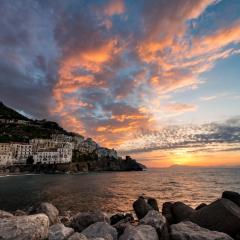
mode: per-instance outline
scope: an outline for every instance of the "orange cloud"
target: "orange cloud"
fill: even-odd
[[[200,38],[195,38],[193,41],[193,48],[192,52],[195,56],[196,54],[200,55],[208,53],[211,51],[214,51],[224,47],[232,43],[239,43],[240,41],[240,22],[239,20],[235,22],[230,26],[226,26],[225,28],[220,29],[215,32]]]
[[[197,106],[192,104],[178,103],[171,103],[169,104],[164,107],[166,111],[177,113],[179,113],[195,111],[197,110]]]
[[[116,47],[117,43],[116,39],[111,39],[101,45],[91,49],[82,50],[72,55],[68,56],[61,61],[60,67],[58,72],[59,74],[59,78],[53,90],[53,96],[55,100],[56,104],[54,109],[49,109],[53,113],[61,113],[65,104],[66,104],[65,95],[73,93],[82,88],[92,86],[98,86],[100,87],[106,84],[102,81],[96,81],[94,74],[100,71],[103,64],[111,60],[111,59],[120,49]],[[80,69],[84,69],[91,72],[88,74],[76,73]]]
[[[108,4],[105,6],[104,13],[108,16],[118,15],[122,14],[126,11],[124,1],[122,0],[110,0]]]

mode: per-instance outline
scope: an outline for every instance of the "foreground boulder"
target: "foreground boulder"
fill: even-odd
[[[235,236],[235,240],[240,240],[240,232]]]
[[[137,217],[139,220],[143,218],[148,212],[148,211],[152,209],[152,207],[148,204],[144,198],[145,197],[140,196],[133,204],[133,208],[135,212]]]
[[[117,231],[118,232],[118,236],[120,236],[124,231],[126,227],[134,221],[134,218],[132,214],[131,213],[127,213],[125,214],[116,214],[114,215],[110,218],[111,224]]]
[[[199,210],[194,212],[195,213],[191,215],[190,220],[191,221],[197,224],[202,227],[212,230],[226,233],[232,236],[234,236],[239,232],[240,228],[240,209],[236,204],[231,201],[227,199],[221,199],[217,200],[209,205]]]
[[[58,218],[59,212],[57,208],[52,204],[47,202],[42,202],[44,203],[41,203],[37,210],[38,213],[44,213],[48,216],[50,223],[50,225],[54,224],[58,222]]]
[[[2,218],[6,218],[13,217],[13,214],[10,213],[2,210],[0,210],[0,220]]]
[[[9,240],[15,239],[20,240],[37,240],[46,239],[48,235],[49,221],[48,217],[44,214],[34,214],[36,215],[22,216],[16,216],[8,218],[4,218],[0,219],[0,239]]]
[[[148,225],[139,225],[135,227],[130,225],[125,229],[124,234],[120,236],[119,240],[159,240],[158,235],[156,231],[152,226]]]
[[[74,233],[74,230],[71,228],[65,227],[63,224],[59,223],[54,225],[53,225],[49,228],[49,232],[48,239],[51,240],[63,240],[65,239]]]
[[[69,240],[88,240],[86,236],[80,233],[76,232],[67,239]]]
[[[198,210],[208,205],[204,203],[202,203],[198,205],[195,209],[196,210]]]
[[[162,214],[155,210],[150,210],[145,217],[140,220],[141,225],[142,224],[149,225],[153,227],[159,232],[161,232],[163,230],[165,223],[166,225],[166,220],[164,216],[162,216]]]
[[[168,224],[172,224],[174,221],[173,215],[172,212],[172,207],[173,203],[171,202],[164,202],[162,206],[162,213],[166,219]]]
[[[176,224],[171,225],[171,236],[172,240],[233,240],[230,236],[226,234],[221,232],[211,231],[207,229],[201,227],[189,221],[185,221],[187,222],[183,222]]]
[[[228,191],[224,191],[222,195],[222,198],[228,199],[230,200],[240,207],[240,194],[236,192]]]
[[[119,221],[126,222],[133,221],[134,219],[132,214],[130,213],[122,214],[124,213],[118,213],[116,214],[111,216],[110,219],[110,224],[113,225],[119,222]]]
[[[157,201],[155,198],[148,198],[147,202],[151,207],[153,210],[159,211],[159,209]]]
[[[175,202],[171,207],[171,208],[173,215],[175,223],[178,223],[189,218],[191,214],[192,215],[195,211],[195,210],[187,205],[181,202]]]
[[[16,216],[22,216],[27,215],[27,213],[21,210],[16,210],[14,214]]]
[[[98,222],[89,226],[89,227],[82,231],[82,235],[83,234],[88,238],[103,238],[107,240],[117,240],[117,230],[108,224],[109,223],[103,222]]]
[[[71,227],[75,229],[73,230],[80,232],[84,230],[86,228],[92,224],[96,223],[97,222],[105,222],[109,223],[110,221],[106,214],[102,212],[98,211],[100,212],[83,212],[79,213],[73,217],[72,221],[71,222]]]

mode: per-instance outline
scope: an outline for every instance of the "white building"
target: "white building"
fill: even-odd
[[[27,158],[33,155],[33,146],[31,144],[17,143],[13,143],[12,145],[13,149],[13,153],[14,163],[22,163],[22,164],[26,163]]]
[[[40,150],[33,155],[34,163],[35,164],[40,163],[44,164],[42,163],[51,164],[58,163],[59,159],[59,152],[56,150]]]
[[[66,146],[62,148],[40,150],[33,154],[34,164],[40,163],[44,164],[44,163],[48,164],[65,163],[71,162],[72,158],[72,149]]]
[[[0,153],[8,152],[12,151],[12,145],[9,143],[0,143]]]
[[[59,142],[72,142],[72,136],[68,136],[64,134],[52,134],[51,136],[52,140]]]
[[[87,139],[83,141],[79,144],[78,144],[76,149],[83,153],[92,153],[99,148],[99,145],[94,141],[90,138],[87,138]]]
[[[13,156],[12,145],[8,143],[0,143],[0,165],[12,165],[13,163]]]
[[[116,159],[118,158],[117,153],[117,151],[113,149],[110,149],[101,147],[97,149],[96,152],[98,156],[98,158],[102,158],[107,157]]]

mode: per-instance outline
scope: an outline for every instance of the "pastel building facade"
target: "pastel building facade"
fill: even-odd
[[[62,134],[53,134],[51,139],[32,139],[27,143],[0,143],[0,165],[26,164],[28,158],[32,157],[34,161],[33,162],[34,164],[41,163],[51,164],[58,163],[67,163],[72,161],[73,150],[76,150],[84,154],[90,154],[94,153],[97,154],[98,158],[103,158],[116,159],[118,158],[116,150],[101,147],[94,141],[90,138],[85,139],[80,135],[73,136],[69,136]]]

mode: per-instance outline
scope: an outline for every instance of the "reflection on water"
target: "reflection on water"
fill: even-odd
[[[12,211],[18,209],[24,209],[41,201],[49,201],[56,205],[60,210],[71,210],[75,212],[80,211],[100,209],[107,212],[128,211],[132,210],[132,203],[139,195],[143,194],[150,196],[155,197],[160,205],[166,201],[182,201],[194,207],[203,202],[208,203],[219,197],[222,191],[227,190],[231,190],[240,192],[240,169],[202,169],[198,168],[190,169],[150,169],[144,172],[118,172],[96,173],[90,173],[75,175],[38,175],[22,176],[0,177],[0,209]]]

